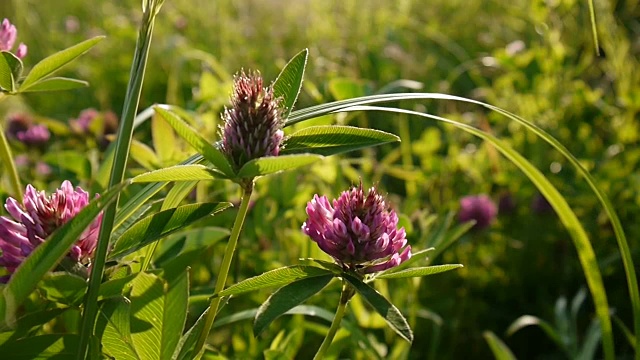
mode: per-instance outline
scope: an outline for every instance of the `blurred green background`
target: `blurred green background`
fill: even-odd
[[[628,236],[635,261],[639,262],[640,214],[640,120],[640,6],[637,1],[597,1],[595,5],[600,47],[596,56],[586,1],[377,0],[301,1],[265,0],[167,0],[157,21],[140,110],[157,103],[172,103],[192,111],[202,132],[215,140],[220,111],[228,100],[232,75],[241,69],[257,69],[271,82],[288,59],[304,48],[311,50],[304,88],[296,108],[380,92],[441,92],[487,102],[529,119],[556,137],[589,169],[615,205]],[[455,212],[463,195],[486,193],[497,202],[511,200],[514,206],[503,207],[491,229],[469,232],[430,262],[463,263],[464,269],[414,282],[380,283],[380,289],[409,317],[417,337],[412,347],[404,343],[356,301],[348,318],[359,324],[386,357],[420,359],[490,358],[491,354],[481,332],[491,329],[522,359],[563,358],[563,353],[539,328],[531,327],[506,337],[505,330],[520,315],[529,314],[553,321],[556,298],[573,296],[586,285],[572,243],[552,210],[532,206],[539,195],[531,183],[491,147],[461,131],[420,119],[371,113],[321,118],[317,123],[338,123],[382,129],[400,135],[403,142],[333,158],[302,172],[282,174],[259,181],[235,268],[235,279],[248,277],[307,256],[322,256],[300,232],[305,205],[316,192],[332,198],[362,177],[364,185],[379,184],[402,217],[414,249],[425,249],[456,229]],[[2,103],[1,116],[25,110],[52,127],[54,138],[47,151],[77,150],[64,127],[86,107],[120,114],[141,14],[139,0],[97,1],[1,0],[0,13],[18,26],[18,41],[29,45],[26,67],[56,51],[98,34],[108,38],[61,73],[89,80],[91,88],[52,94],[32,95]],[[610,225],[595,196],[558,153],[525,129],[479,107],[450,101],[402,102],[397,106],[462,120],[500,136],[539,167],[565,195],[585,226],[596,250],[613,311],[626,325],[631,326],[630,308],[622,265]],[[220,328],[213,343],[231,358],[255,358],[277,338],[278,329],[299,333],[300,318],[290,317],[281,320],[259,339],[252,339],[250,320]],[[62,176],[90,184],[96,172],[67,169],[51,154],[46,159],[55,172],[48,176],[23,170],[22,178],[57,188]],[[223,244],[212,245],[192,268],[193,293],[205,293],[216,275],[209,270],[220,261]],[[237,200],[237,188],[225,183],[199,184],[196,193],[197,200]],[[298,358],[310,357],[322,340],[311,318],[304,337],[297,341]],[[259,305],[268,295],[268,291],[233,300],[222,312],[227,315]],[[337,304],[338,288],[336,284],[310,301],[332,312]],[[579,339],[594,316],[590,300],[577,318]],[[150,124],[142,125],[135,137],[158,150],[163,141],[152,138]],[[131,164],[131,173],[162,166],[138,155]],[[632,352],[619,327],[613,327],[620,357]],[[368,358],[356,347],[342,346],[342,358]],[[229,211],[208,224],[228,227],[235,212]],[[195,296],[192,308],[196,317],[205,304]],[[176,149],[176,162],[188,155]]]

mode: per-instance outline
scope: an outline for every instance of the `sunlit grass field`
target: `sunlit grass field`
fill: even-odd
[[[368,1],[196,0],[167,0],[157,18],[140,105],[141,112],[155,104],[175,104],[193,113],[194,127],[211,142],[217,140],[221,113],[228,104],[234,74],[242,70],[259,70],[267,82],[272,82],[289,59],[303,49],[310,49],[305,78],[296,108],[359,96],[416,91],[449,94],[489,103],[521,116],[550,133],[575,155],[611,200],[625,230],[635,263],[640,262],[640,146],[640,5],[634,1],[595,2],[599,46],[595,47],[587,1],[373,0]],[[317,193],[334,198],[351,185],[378,186],[398,213],[412,248],[437,247],[428,264],[464,264],[463,268],[433,277],[376,282],[376,288],[405,314],[415,334],[413,345],[400,338],[361,300],[354,297],[345,321],[357,325],[383,358],[436,359],[492,358],[492,353],[482,333],[493,331],[519,359],[560,359],[574,356],[588,341],[598,345],[594,358],[602,358],[598,335],[588,336],[595,313],[591,296],[579,302],[588,285],[569,234],[537,188],[491,145],[453,127],[409,115],[361,112],[329,115],[311,121],[316,125],[339,124],[379,129],[398,135],[402,141],[327,158],[303,169],[258,180],[229,280],[230,284],[309,257],[331,260],[301,232],[307,202]],[[66,125],[88,107],[120,116],[141,17],[139,1],[3,0],[0,4],[0,17],[9,17],[19,30],[19,40],[30,47],[25,66],[92,36],[106,35],[105,41],[59,73],[88,80],[91,87],[62,92],[23,95],[0,102],[0,117],[22,111],[49,128],[53,136],[46,148],[37,150],[15,147],[14,152],[49,165],[49,174],[26,167],[19,169],[22,180],[52,191],[66,178],[98,193],[106,186],[98,180],[103,158],[99,141],[76,138]],[[572,206],[593,244],[613,315],[616,352],[620,358],[632,358],[634,351],[623,329],[634,329],[625,275],[612,226],[590,187],[560,153],[522,126],[474,104],[443,100],[401,101],[391,105],[462,121],[503,139],[543,172]],[[216,324],[209,343],[226,358],[262,358],[265,350],[287,341],[296,359],[312,358],[329,324],[324,319],[299,315],[282,317],[254,339],[251,318],[231,322],[230,316],[260,306],[272,291],[264,290],[232,299],[218,314],[221,324]],[[207,305],[224,249],[224,239],[234,218],[234,209],[199,223],[221,230],[200,235],[212,243],[192,263],[188,325],[193,323]],[[195,152],[183,142],[164,150],[149,121],[136,128],[127,177],[181,162]],[[461,198],[478,194],[487,194],[499,209],[495,220],[487,228],[473,228],[457,238]],[[241,194],[233,184],[219,180],[199,183],[185,202],[227,201],[238,205]],[[523,314],[546,320],[566,339],[564,349],[536,325],[507,333],[510,325]],[[369,354],[349,341],[355,335],[344,329],[337,333],[335,358],[367,359]],[[339,285],[334,283],[306,303],[333,312],[340,296]],[[169,260],[161,257],[175,239],[161,240],[156,263]],[[143,186],[136,185],[123,193],[129,199]],[[3,201],[8,195],[4,181],[0,186]],[[79,166],[68,165],[79,158],[88,159]],[[285,134],[302,127],[294,124]]]

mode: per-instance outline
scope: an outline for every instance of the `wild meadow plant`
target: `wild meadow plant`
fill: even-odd
[[[461,264],[427,265],[429,252],[440,254],[450,241],[439,243],[438,248],[417,249],[409,243],[403,222],[377,186],[364,178],[330,202],[331,194],[315,194],[306,207],[307,218],[299,230],[333,261],[300,256],[300,264],[289,264],[233,283],[232,266],[243,229],[257,180],[285,171],[296,171],[334,155],[400,141],[399,136],[368,128],[339,125],[307,126],[285,135],[285,127],[330,114],[366,111],[390,112],[446,123],[487,141],[528,176],[558,215],[573,240],[594,302],[604,358],[616,358],[609,306],[595,254],[586,232],[565,199],[542,173],[504,141],[489,133],[464,123],[429,114],[380,104],[402,101],[436,100],[466,102],[494,111],[522,125],[552,145],[584,176],[603,206],[614,228],[626,271],[636,337],[629,341],[637,346],[640,323],[640,300],[634,266],[622,227],[608,198],[596,185],[591,175],[562,144],[531,122],[499,108],[470,99],[435,93],[397,93],[358,97],[293,111],[301,89],[309,52],[305,49],[293,57],[269,86],[257,71],[240,70],[234,78],[230,105],[222,112],[218,139],[210,139],[199,133],[189,112],[172,105],[157,105],[137,113],[155,21],[162,7],[163,0],[144,0],[142,17],[123,110],[113,142],[106,146],[102,170],[111,173],[98,195],[93,195],[63,179],[60,189],[50,195],[27,184],[24,195],[5,129],[0,129],[0,156],[10,188],[5,208],[9,215],[0,217],[0,264],[5,270],[0,301],[0,353],[20,358],[47,358],[184,359],[225,357],[210,344],[219,323],[236,320],[216,319],[222,306],[231,306],[234,297],[266,288],[278,288],[254,311],[235,314],[239,318],[254,317],[253,332],[256,337],[284,314],[314,315],[318,310],[301,304],[336,281],[342,284],[337,309],[318,349],[302,353],[317,359],[339,357],[341,348],[332,348],[341,327],[348,328],[365,357],[382,358],[388,355],[345,316],[349,302],[361,297],[400,337],[410,343],[414,340],[410,323],[394,303],[401,294],[384,295],[373,286],[385,279],[418,278],[460,268]],[[193,202],[188,199],[196,183],[203,181],[237,185],[241,195],[220,263],[214,264],[215,286],[206,289],[207,308],[189,325],[190,267],[202,248],[170,247],[159,262],[157,253],[159,241],[190,229],[193,223],[229,212],[230,202]],[[85,81],[52,76],[54,72],[97,45],[102,37],[93,38],[43,59],[23,76],[25,45],[12,52],[17,30],[5,18],[0,35],[0,97],[39,91],[67,90],[88,85]],[[180,163],[129,176],[127,165],[132,149],[134,129],[149,116],[170,127],[153,135],[170,137],[174,132],[197,153]],[[471,228],[488,228],[497,215],[497,207],[487,195],[461,198],[458,220],[468,222],[452,240]],[[27,145],[43,138],[46,129],[25,121],[12,125],[10,135]],[[98,115],[88,110],[70,123],[76,134],[87,133]],[[285,348],[293,336],[280,347],[263,350],[266,358],[300,358]],[[512,356],[494,334],[485,335],[497,356]],[[161,199],[153,199],[168,183],[174,185]],[[594,339],[585,352],[593,355]],[[393,355],[408,357],[408,350]]]

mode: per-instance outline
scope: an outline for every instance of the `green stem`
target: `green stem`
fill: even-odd
[[[342,292],[339,304],[334,318],[327,334],[316,354],[313,359],[318,360],[323,359],[326,352],[330,346],[337,332],[340,327],[341,321],[344,316],[346,310],[346,306],[348,302],[353,296],[355,293],[354,289],[343,279],[343,285]]]
[[[9,175],[10,184],[13,189],[13,193],[11,195],[15,198],[20,201],[23,197],[22,188],[14,161],[13,156],[6,137],[4,133],[4,129],[0,125],[0,159],[4,165],[6,170]]]
[[[242,200],[226,247],[222,263],[219,271],[214,290],[214,294],[217,294],[223,290],[227,279],[233,257],[248,209],[248,207],[253,189],[253,180],[244,185]],[[222,298],[216,295],[211,301],[204,326],[196,344],[193,354],[199,353],[205,343],[213,324]]]
[[[130,80],[128,85],[116,142],[116,149],[109,184],[109,188],[123,182],[133,131],[133,121],[137,112],[139,103],[155,19],[163,0],[143,0],[147,2],[145,9],[130,73]],[[115,201],[105,209],[100,230],[99,237],[91,272],[88,290],[84,300],[84,309],[81,323],[80,336],[80,343],[77,358],[82,359],[87,358],[90,340],[94,333],[94,328],[98,310],[97,298],[103,275],[110,237],[114,223],[119,195]]]

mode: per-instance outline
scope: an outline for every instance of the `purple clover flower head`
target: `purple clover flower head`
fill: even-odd
[[[24,43],[20,43],[18,47],[15,55],[19,58],[22,59],[27,55],[28,50],[27,46]]]
[[[81,134],[89,134],[91,131],[91,127],[90,127],[92,123],[100,114],[96,109],[92,108],[87,108],[89,109],[82,110],[79,115],[77,119],[70,120],[70,124],[73,130]]]
[[[464,223],[475,219],[476,223],[473,228],[478,230],[486,228],[495,220],[498,210],[493,201],[486,195],[482,194],[483,195],[474,195],[463,197],[460,201],[460,210],[458,216],[459,221]]]
[[[17,30],[15,26],[11,24],[9,20],[5,18],[0,26],[0,51],[9,51],[12,49],[17,37]]]
[[[411,247],[407,245],[405,228],[398,229],[398,218],[396,213],[386,205],[385,200],[373,186],[366,194],[361,184],[344,192],[330,203],[326,196],[321,197],[316,194],[313,199],[307,204],[306,211],[309,219],[302,225],[302,231],[318,244],[321,249],[332,257],[346,270],[355,270],[362,274],[372,273],[385,270],[397,266],[411,257]]]
[[[29,129],[32,125],[32,120],[30,116],[26,114],[22,113],[16,113],[18,114],[13,114],[8,117],[7,120],[6,135],[11,139],[18,139],[18,134],[24,132]]]
[[[5,18],[0,26],[0,51],[11,51],[15,43],[17,36],[17,30],[15,26],[11,24],[9,20]],[[21,59],[25,57],[27,53],[27,47],[24,43],[20,43],[16,52],[16,56]]]
[[[283,145],[284,135],[282,130],[284,122],[280,99],[275,97],[272,86],[263,89],[263,80],[258,72],[247,74],[243,72],[235,76],[233,94],[231,98],[232,107],[226,109],[222,115],[224,123],[220,130],[222,141],[221,149],[237,170],[241,168],[245,163],[253,159],[269,156],[278,156]]]
[[[21,132],[17,132],[17,139],[25,144],[25,145],[33,147],[42,147],[47,143],[50,138],[50,133],[48,129],[45,125],[33,125],[26,130]]]
[[[32,185],[27,185],[22,204],[13,198],[7,198],[5,208],[10,216],[0,216],[0,266],[5,267],[11,275],[37,246],[41,244],[57,229],[77,215],[89,202],[89,194],[80,187],[73,188],[72,184],[68,181],[64,181],[59,189],[51,195],[46,195],[44,191],[37,191]],[[101,213],[81,235],[67,255],[71,259],[81,264],[90,266],[91,258],[96,247],[98,234],[102,219]],[[4,278],[5,283],[9,278]]]

